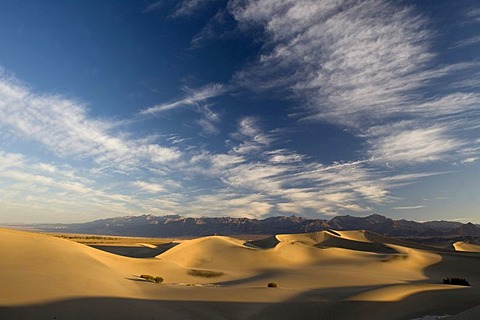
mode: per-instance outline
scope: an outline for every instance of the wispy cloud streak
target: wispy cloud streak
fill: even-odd
[[[221,95],[226,92],[226,86],[219,84],[215,83],[204,86],[198,89],[192,89],[187,87],[183,88],[186,94],[182,99],[175,101],[163,104],[156,105],[148,108],[140,112],[140,114],[145,115],[154,114],[169,110],[188,105],[193,106],[198,106],[202,103],[210,99]]]
[[[148,108],[140,112],[140,115],[145,116],[150,116],[185,106],[194,107],[193,111],[200,113],[203,116],[196,123],[201,126],[204,132],[208,134],[218,134],[217,124],[220,123],[220,118],[218,114],[212,110],[211,105],[207,102],[214,98],[222,95],[227,92],[227,87],[221,84],[213,83],[202,87],[198,89],[192,89],[187,87],[183,88],[185,95],[183,98],[175,101],[163,104],[159,104]]]
[[[177,5],[173,14],[171,15],[174,17],[188,16],[193,14],[200,9],[206,5],[216,0],[183,0]]]
[[[423,205],[419,205],[415,206],[410,206],[396,207],[392,207],[392,209],[397,210],[409,210],[420,209],[426,207]]]

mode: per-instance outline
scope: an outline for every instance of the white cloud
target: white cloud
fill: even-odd
[[[39,170],[47,172],[52,173],[56,172],[58,169],[54,166],[50,164],[42,163],[41,163],[36,166]]]
[[[208,134],[217,134],[219,133],[219,129],[210,121],[204,118],[202,118],[198,120],[197,123],[202,129],[202,131]]]
[[[168,0],[160,0],[152,3],[145,8],[144,12],[146,13],[167,8],[171,10],[170,18],[178,18],[191,16],[196,14],[200,10],[201,10],[210,3],[217,0],[182,0],[178,1]],[[176,3],[172,10],[171,6],[172,3]]]
[[[265,203],[270,205],[270,211],[274,208],[283,212],[307,214],[321,213],[330,215],[343,212],[362,212],[371,210],[365,203],[374,202],[372,203],[382,204],[389,200],[389,188],[398,182],[382,181],[377,173],[368,168],[368,162],[361,162],[340,163],[326,166],[313,162],[306,162],[301,155],[294,156],[294,160],[271,161],[271,154],[278,156],[286,151],[265,151],[265,159],[261,161],[246,160],[233,154],[217,155],[211,157],[211,167],[207,170],[212,177],[217,177],[225,186],[225,190],[229,190],[231,197],[247,194],[260,196],[257,202]],[[401,181],[413,180],[406,176]],[[296,161],[303,158],[301,165]],[[196,202],[191,205],[196,208]]]
[[[157,10],[161,8],[165,5],[165,1],[164,0],[160,0],[152,3],[145,8],[144,12],[148,12]]]
[[[447,65],[436,65],[437,53],[431,50],[434,33],[428,29],[429,23],[427,18],[418,14],[415,7],[382,0],[357,1],[353,0],[333,1],[296,0],[274,1],[232,0],[227,7],[243,30],[247,32],[254,28],[263,30],[265,44],[259,59],[237,73],[234,80],[248,89],[271,92],[288,91],[306,105],[307,119],[325,121],[347,128],[352,132],[364,138],[373,149],[366,152],[387,162],[420,163],[448,159],[452,161],[463,156],[460,151],[471,138],[465,139],[465,132],[460,137],[460,127],[463,131],[476,129],[469,119],[471,112],[477,112],[480,101],[474,82],[468,83],[462,80],[462,91],[454,91],[456,85],[448,86],[441,95],[435,90],[435,86],[446,86],[441,81],[453,75],[460,78],[478,67],[476,62],[463,62]],[[371,130],[381,126],[385,128],[382,134],[370,135]],[[417,120],[401,130],[403,122]],[[399,145],[412,140],[412,146]],[[476,12],[470,11],[469,15],[477,17]],[[470,38],[471,43],[476,42],[477,38]],[[387,130],[393,126],[398,130]]]
[[[245,195],[232,193],[218,192],[218,193],[206,195],[202,195],[195,197],[189,205],[193,215],[196,216],[223,216],[227,215],[233,217],[242,217],[256,218],[267,215],[273,207],[263,195],[253,194]]]
[[[191,41],[191,45],[190,49],[194,49],[200,47],[206,42],[213,39],[219,39],[227,37],[232,34],[232,31],[228,31],[226,28],[227,26],[227,18],[228,12],[223,8],[216,12],[214,16],[209,20],[199,33],[194,36]]]
[[[459,162],[462,164],[472,164],[476,162],[480,159],[480,139],[477,139],[473,144],[469,144],[468,146],[464,148],[459,151],[462,155],[462,160]]]
[[[409,130],[405,130],[394,133],[396,134],[382,136],[376,141],[371,150],[372,158],[376,161],[388,162],[391,164],[404,164],[421,163],[442,160],[444,161],[449,160],[448,155],[462,146],[461,142],[447,136],[446,129],[439,127],[416,128]]]
[[[404,110],[404,113],[413,114],[419,116],[423,115],[430,118],[467,112],[473,110],[478,110],[478,106],[480,105],[480,94],[474,93],[455,92],[453,93],[410,106]]]
[[[472,36],[472,37],[461,40],[456,43],[453,47],[454,48],[462,48],[467,46],[480,44],[480,36]]]
[[[283,149],[278,149],[280,150],[276,150],[268,152],[267,153],[270,157],[268,161],[272,163],[282,164],[283,163],[298,163],[302,161],[305,157],[302,155],[295,153],[293,153],[287,150]]]
[[[471,164],[477,162],[480,158],[478,157],[471,157],[467,158],[461,161],[463,162],[460,163],[465,164]]]
[[[187,16],[188,16],[193,14],[206,5],[211,2],[216,0],[183,0],[177,5],[173,14],[174,17]]]
[[[235,155],[223,154],[219,154],[211,157],[211,161],[213,166],[213,168],[217,169],[222,170],[225,168],[245,162],[245,160],[243,157]]]
[[[426,206],[422,205],[419,205],[415,206],[408,206],[396,207],[392,207],[392,209],[397,210],[410,210],[423,208]]]
[[[53,215],[54,211],[64,215],[72,214],[72,218],[63,218],[68,221],[78,219],[77,214],[85,214],[132,213],[127,207],[135,204],[135,199],[127,195],[107,191],[103,188],[99,188],[94,181],[78,175],[71,170],[65,170],[51,164],[34,162],[19,154],[7,153],[0,151],[0,177],[2,177],[0,185],[1,200],[9,206],[24,211],[37,211],[46,221],[52,218],[42,213],[47,212]]]
[[[258,127],[258,119],[254,117],[243,117],[239,122],[239,133],[242,133],[241,134],[252,138],[259,134],[260,130]]]
[[[12,168],[19,167],[23,166],[24,160],[24,159],[23,155],[19,154],[9,153],[5,153],[0,150],[0,170],[4,170]]]
[[[334,163],[330,165],[323,165],[305,156],[286,149],[274,149],[268,144],[257,146],[254,155],[250,152],[237,152],[257,137],[265,134],[259,124],[260,118],[240,118],[238,129],[232,136],[240,145],[235,145],[232,141],[228,142],[231,148],[226,154],[202,153],[195,157],[194,166],[187,164],[180,169],[188,174],[198,174],[200,179],[208,176],[216,181],[214,189],[201,190],[202,195],[186,201],[185,207],[198,213],[207,214],[207,207],[216,215],[221,213],[230,215],[239,212],[249,216],[254,209],[242,201],[246,199],[256,203],[269,204],[263,207],[266,215],[276,211],[308,215],[322,214],[329,215],[356,212],[366,212],[371,210],[370,204],[384,205],[394,200],[390,194],[392,189],[410,184],[417,180],[437,173],[402,173],[384,168],[380,169],[375,161],[368,160]],[[255,200],[247,198],[255,194]],[[385,135],[377,132],[381,138]],[[216,208],[215,203],[222,208]]]
[[[476,8],[467,8],[466,14],[467,20],[467,22],[480,22],[480,9]]]
[[[132,183],[136,188],[137,188],[148,193],[155,194],[160,193],[166,191],[163,185],[157,184],[158,183],[153,183],[142,181],[138,181],[138,180]]]
[[[268,47],[272,50],[265,51],[258,62],[252,68],[240,73],[238,78],[242,83],[263,88],[282,84],[300,95],[308,94],[312,101],[313,112],[322,117],[335,118],[335,121],[348,121],[340,115],[347,113],[352,117],[365,112],[382,112],[382,106],[405,102],[404,94],[413,87],[420,86],[419,79],[410,75],[422,70],[432,56],[425,42],[428,35],[424,29],[424,21],[415,15],[410,8],[399,8],[385,1],[292,1],[279,2],[273,1],[235,1],[230,10],[241,25],[257,24],[264,27],[269,39]],[[282,79],[278,79],[274,74],[282,74]]]
[[[159,104],[148,108],[140,112],[140,114],[145,115],[151,115],[183,106],[187,105],[194,106],[199,106],[203,103],[210,99],[224,94],[227,90],[226,86],[216,83],[207,85],[195,90],[187,87],[183,88],[186,94],[182,99],[175,101],[163,104]]]
[[[10,208],[16,208],[30,214],[33,220],[36,212],[46,220],[54,221],[56,217],[64,221],[78,221],[114,215],[121,215],[139,213],[143,205],[141,200],[134,195],[130,195],[132,182],[138,181],[136,188],[142,187],[147,193],[160,192],[159,185],[139,184],[146,179],[165,175],[174,160],[179,161],[182,154],[178,149],[153,143],[151,138],[141,139],[132,139],[126,132],[118,133],[114,122],[90,117],[84,104],[74,100],[55,95],[39,94],[3,72],[0,76],[0,128],[2,132],[2,149],[6,146],[11,150],[22,150],[23,154],[0,151],[1,200]],[[179,188],[178,184],[164,176],[162,181],[171,188]]]
[[[238,131],[231,135],[235,139],[242,142],[237,146],[233,148],[233,151],[238,154],[246,154],[258,152],[263,150],[271,144],[275,139],[273,134],[265,133],[261,128],[259,124],[260,120],[256,117],[250,117],[241,118],[238,125]]]
[[[211,108],[207,105],[205,105],[201,107],[202,118],[197,121],[197,122],[201,127],[203,131],[204,132],[208,134],[216,134],[220,133],[220,131],[217,126],[221,121],[221,119],[219,115],[211,110]]]
[[[159,104],[141,111],[140,114],[146,116],[153,115],[170,110],[186,106],[194,107],[193,111],[200,113],[203,116],[195,122],[201,127],[204,133],[209,134],[218,134],[219,130],[217,126],[221,121],[219,114],[215,112],[211,109],[211,105],[206,103],[211,99],[220,96],[227,92],[227,88],[223,84],[213,83],[197,89],[192,89],[187,87],[183,88],[185,95],[182,99],[164,104]]]
[[[275,130],[264,129],[260,117],[240,117],[236,132],[231,135],[224,152],[215,152],[193,144],[180,151],[186,141],[184,137],[172,136],[166,140],[178,148],[153,143],[154,139],[133,139],[126,132],[120,133],[112,121],[92,118],[84,104],[60,96],[36,94],[33,90],[4,75],[0,76],[0,128],[15,139],[35,142],[60,159],[86,160],[88,168],[76,169],[44,161],[27,160],[25,155],[0,153],[0,188],[4,203],[10,204],[24,198],[32,208],[47,208],[54,205],[65,211],[69,206],[77,210],[134,213],[142,212],[261,217],[279,212],[312,215],[370,211],[371,204],[384,205],[393,201],[392,190],[436,173],[416,171],[413,166],[435,161],[473,164],[480,158],[478,143],[472,143],[471,130],[480,128],[476,118],[480,97],[473,88],[476,81],[446,86],[442,94],[430,89],[453,74],[458,76],[473,67],[478,69],[478,62],[437,66],[427,19],[417,14],[414,6],[402,7],[402,3],[379,0],[342,0],[338,1],[294,0],[231,0],[227,7],[239,24],[239,29],[248,32],[254,28],[263,30],[265,43],[257,60],[238,72],[232,82],[254,91],[283,92],[304,106],[308,119],[326,121],[347,129],[364,140],[365,152],[355,160],[327,164],[320,163],[311,156],[277,146],[283,143]],[[199,88],[184,88],[182,98],[155,105],[140,112],[145,117],[185,107],[201,115],[196,122],[206,134],[218,134],[222,115],[213,108],[212,101],[231,90],[226,85],[211,83]],[[210,0],[178,1],[172,17],[189,16],[204,7]],[[225,16],[225,11],[220,11],[192,41],[192,45],[215,34],[214,28]],[[477,43],[477,38],[470,38],[456,44],[462,46]],[[158,9],[164,2],[154,2],[146,11]],[[395,210],[414,209],[418,207],[397,206]],[[136,194],[128,195],[135,188]]]
[[[114,130],[113,123],[103,120],[94,119],[88,116],[85,106],[76,101],[58,96],[36,94],[31,90],[4,75],[0,75],[0,127],[9,132],[15,137],[24,140],[37,142],[60,157],[74,157],[80,159],[92,159],[96,162],[108,166],[114,166],[125,171],[143,162],[163,163],[180,158],[180,152],[174,148],[166,147],[155,144],[145,144],[144,141],[131,139],[109,133]]]
[[[408,172],[402,173],[397,169],[385,168],[382,164],[380,169],[377,160],[368,160],[334,163],[330,165],[323,165],[303,155],[284,149],[273,149],[267,145],[254,155],[237,152],[237,146],[233,145],[226,154],[204,154],[196,163],[197,168],[184,168],[189,172],[200,172],[203,176],[207,175],[218,181],[212,193],[212,189],[201,195],[187,201],[184,206],[199,215],[208,214],[208,208],[214,215],[226,215],[251,216],[254,211],[249,202],[263,205],[265,211],[263,217],[278,212],[315,216],[316,214],[331,215],[346,213],[371,211],[371,203],[382,206],[397,200],[391,195],[393,189],[406,186],[423,178],[444,173],[445,172]],[[427,135],[426,140],[443,133],[440,128],[427,128],[423,131],[413,131],[409,137],[404,127],[393,131],[406,133],[407,137],[398,137],[406,146],[413,146],[417,162],[426,161],[432,157],[438,158],[451,147],[447,144],[441,146],[424,146],[418,136]],[[258,125],[259,119],[242,118],[237,132],[232,136],[244,143],[243,139],[250,139],[264,133]],[[410,157],[403,158],[402,153],[395,151],[399,158],[398,162],[404,164]],[[394,144],[391,148],[405,148],[402,143]],[[377,151],[389,152],[382,144],[383,149],[378,145]],[[379,137],[384,138],[384,133],[377,132]],[[198,171],[200,165],[206,167]],[[379,131],[389,129],[382,127]],[[390,161],[393,157],[387,156]]]

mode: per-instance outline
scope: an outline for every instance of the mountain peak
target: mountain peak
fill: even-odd
[[[373,214],[368,216],[367,215],[366,219],[373,220],[381,221],[392,220],[382,215],[378,214]]]
[[[454,232],[459,235],[478,236],[480,236],[480,227],[479,227],[474,224],[470,222],[467,223],[462,225],[456,229],[455,230]]]

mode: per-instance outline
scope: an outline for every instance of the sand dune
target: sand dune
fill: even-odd
[[[113,271],[98,258],[106,254],[85,246],[65,240],[37,234],[6,230],[1,230],[0,254],[1,258],[0,265],[2,284],[3,290],[0,291],[0,303],[4,305],[35,303],[69,297],[88,296],[93,295],[106,296],[115,295],[127,297],[133,294],[134,288],[129,287],[127,283],[118,280],[119,274]]]
[[[134,245],[131,250],[147,250],[143,258],[133,258],[121,253],[131,252],[128,246],[100,250],[67,240],[40,234],[0,229],[0,319],[50,319],[53,314],[71,319],[82,319],[81,307],[98,310],[82,318],[103,319],[108,314],[101,310],[115,305],[114,318],[130,320],[135,313],[138,319],[151,319],[153,314],[162,317],[176,319],[299,319],[317,319],[320,314],[336,319],[408,319],[431,314],[458,314],[459,319],[467,319],[461,314],[479,314],[476,306],[480,300],[480,256],[476,253],[446,253],[403,245],[387,238],[363,231],[326,231],[304,234],[287,234],[249,242],[222,236],[216,236],[180,241],[177,245],[167,244],[164,248],[146,243]],[[474,287],[460,287],[440,284],[443,277],[466,277]],[[141,274],[159,275],[165,279],[162,285],[140,279]],[[277,282],[278,288],[267,288],[267,282]],[[463,244],[458,244],[458,248],[471,249]]]
[[[466,243],[461,241],[459,242],[455,242],[453,245],[453,246],[456,251],[475,252],[480,252],[480,245],[476,244]]]

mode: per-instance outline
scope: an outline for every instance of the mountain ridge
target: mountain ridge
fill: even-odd
[[[396,220],[377,214],[373,214],[365,217],[356,217],[348,215],[334,217],[330,220],[324,219],[311,219],[298,216],[278,216],[261,219],[222,217],[205,217],[195,218],[176,215],[157,216],[148,214],[137,216],[125,216],[96,220],[91,222],[67,224],[39,224],[23,225],[40,231],[128,236],[169,237],[180,237],[205,236],[214,234],[229,235],[267,235],[315,232],[325,230],[365,230],[391,237],[414,238],[422,239],[431,238],[452,238],[459,239],[464,238],[480,240],[480,225],[470,223],[464,223],[448,221],[438,221],[418,222],[404,219]]]

